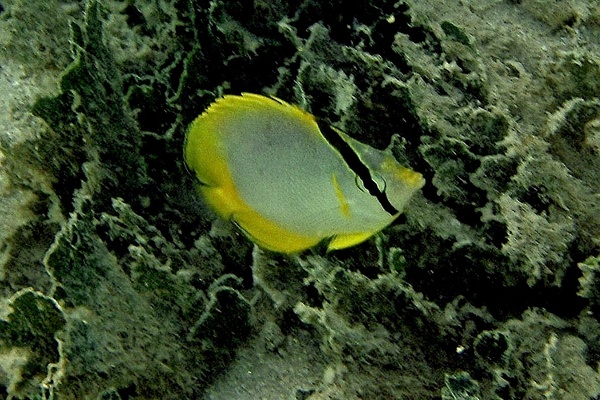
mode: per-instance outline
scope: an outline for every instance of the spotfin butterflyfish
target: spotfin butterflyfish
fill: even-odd
[[[190,124],[184,148],[185,161],[200,182],[199,193],[216,213],[236,225],[259,246],[275,252],[296,253],[326,241],[328,250],[342,249],[361,243],[387,226],[397,218],[412,195],[424,185],[425,181],[421,174],[399,164],[390,152],[378,150],[354,139],[334,127],[319,123],[312,114],[277,98],[248,93],[240,95],[227,95],[218,99]]]

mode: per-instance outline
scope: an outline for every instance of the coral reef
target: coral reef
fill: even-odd
[[[0,397],[19,399],[257,399],[537,399],[586,400],[600,397],[600,8],[593,0],[548,3],[540,0],[500,1],[344,1],[130,0],[40,1],[0,0],[0,97],[6,111],[0,119]],[[330,254],[319,248],[289,258],[257,249],[227,223],[217,220],[201,202],[181,158],[186,126],[221,94],[244,92],[271,94],[298,105],[376,148],[390,147],[397,159],[424,174],[427,184],[396,223],[363,245]]]

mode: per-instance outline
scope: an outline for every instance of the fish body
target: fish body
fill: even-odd
[[[400,165],[389,152],[375,149],[354,139],[330,126],[319,126],[315,117],[304,110],[276,98],[247,93],[240,95],[228,95],[218,99],[189,126],[184,150],[185,160],[200,182],[200,193],[213,210],[222,217],[235,223],[258,245],[270,250],[285,253],[295,253],[314,246],[327,239],[329,250],[343,249],[362,242],[388,225],[398,216],[412,195],[425,184],[422,175]],[[334,137],[341,146],[335,147],[322,133],[325,128],[329,137]]]

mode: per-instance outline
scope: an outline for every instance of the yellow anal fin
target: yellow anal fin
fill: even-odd
[[[323,238],[305,236],[297,234],[288,230],[265,218],[252,210],[247,209],[240,212],[238,211],[231,216],[231,221],[239,227],[250,239],[261,247],[272,251],[290,254],[297,253],[314,246],[320,242]]]
[[[330,241],[328,246],[328,250],[337,250],[347,248],[361,243],[365,241],[371,237],[375,232],[360,232],[358,233],[347,234],[341,235],[337,235]]]

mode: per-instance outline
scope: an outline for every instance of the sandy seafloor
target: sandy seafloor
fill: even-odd
[[[430,399],[540,399],[591,400],[600,398],[600,9],[598,0],[303,1],[141,0],[116,1],[0,0],[0,399],[209,399],[213,400]],[[243,92],[271,94],[299,105],[375,148],[390,148],[399,161],[422,173],[428,182],[397,221],[369,241],[350,249],[327,253],[318,248],[292,257],[262,251],[207,209],[197,195],[194,180],[182,164],[182,148],[187,125],[222,94]]]

